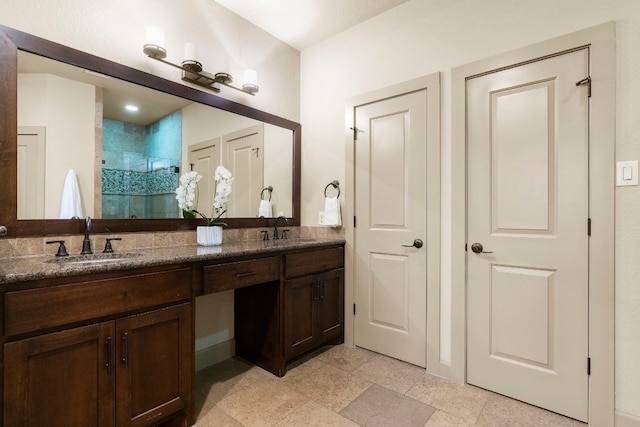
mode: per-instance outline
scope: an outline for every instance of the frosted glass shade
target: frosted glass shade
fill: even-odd
[[[256,70],[250,69],[246,69],[245,68],[244,73],[243,85],[249,85],[256,86],[258,85],[257,80],[257,74]]]

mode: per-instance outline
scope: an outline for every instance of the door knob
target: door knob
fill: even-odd
[[[485,254],[489,253],[493,253],[494,252],[484,251],[483,249],[483,245],[480,243],[474,243],[471,245],[471,249],[473,253],[480,254],[485,253]]]
[[[420,239],[415,239],[412,245],[401,245],[404,247],[410,247],[421,248],[423,245],[423,241]]]

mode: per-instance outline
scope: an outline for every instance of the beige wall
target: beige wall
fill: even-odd
[[[640,80],[638,74],[640,59],[640,2],[636,0],[537,0],[412,0],[387,13],[303,51],[301,59],[301,117],[304,134],[302,171],[303,225],[316,224],[324,184],[335,178],[344,181],[345,100],[357,95],[434,72],[442,71],[442,309],[443,315],[441,345],[443,359],[450,358],[450,260],[449,255],[451,184],[451,68],[612,20],[616,22],[617,56],[616,160],[632,160],[640,158],[640,140],[636,136],[640,128]],[[640,319],[640,264],[637,260],[640,256],[640,186],[616,189],[616,369],[616,410],[640,419]]]
[[[18,106],[18,126],[42,126],[46,128],[45,141],[45,157],[47,166],[45,170],[45,206],[44,219],[58,219],[60,215],[61,200],[66,176],[70,168],[75,170],[81,197],[83,213],[93,215],[94,209],[94,168],[95,146],[95,87],[56,76],[44,74],[21,74],[18,80],[19,89]],[[73,152],[73,156],[68,155]]]

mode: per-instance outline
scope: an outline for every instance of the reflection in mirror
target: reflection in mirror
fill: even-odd
[[[277,215],[293,216],[293,131],[233,113],[25,52],[18,51],[18,154],[17,179],[18,219],[52,219],[88,216],[106,219],[145,218],[181,218],[174,192],[182,173],[194,169],[203,176],[199,184],[197,209],[210,216],[215,188],[213,172],[218,164],[223,164],[234,175],[234,187],[227,208],[227,218],[247,218]],[[264,189],[272,187],[266,196]]]

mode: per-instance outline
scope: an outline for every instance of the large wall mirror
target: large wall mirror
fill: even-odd
[[[198,210],[209,213],[213,195],[213,169],[220,163],[234,173],[234,189],[228,205],[226,222],[232,227],[257,227],[271,225],[274,216],[285,215],[292,226],[300,224],[300,124],[170,81],[8,28],[0,26],[0,76],[4,83],[0,85],[0,158],[4,167],[0,169],[4,190],[0,194],[0,225],[7,226],[9,237],[77,233],[82,230],[83,221],[71,218],[76,211],[61,207],[63,198],[79,195],[81,215],[94,217],[93,230],[99,232],[177,230],[194,228],[200,222],[181,218],[174,192],[184,171],[195,170],[203,175],[198,192]],[[269,201],[271,215],[265,214],[264,200]],[[126,110],[127,105],[138,107],[137,111]]]

